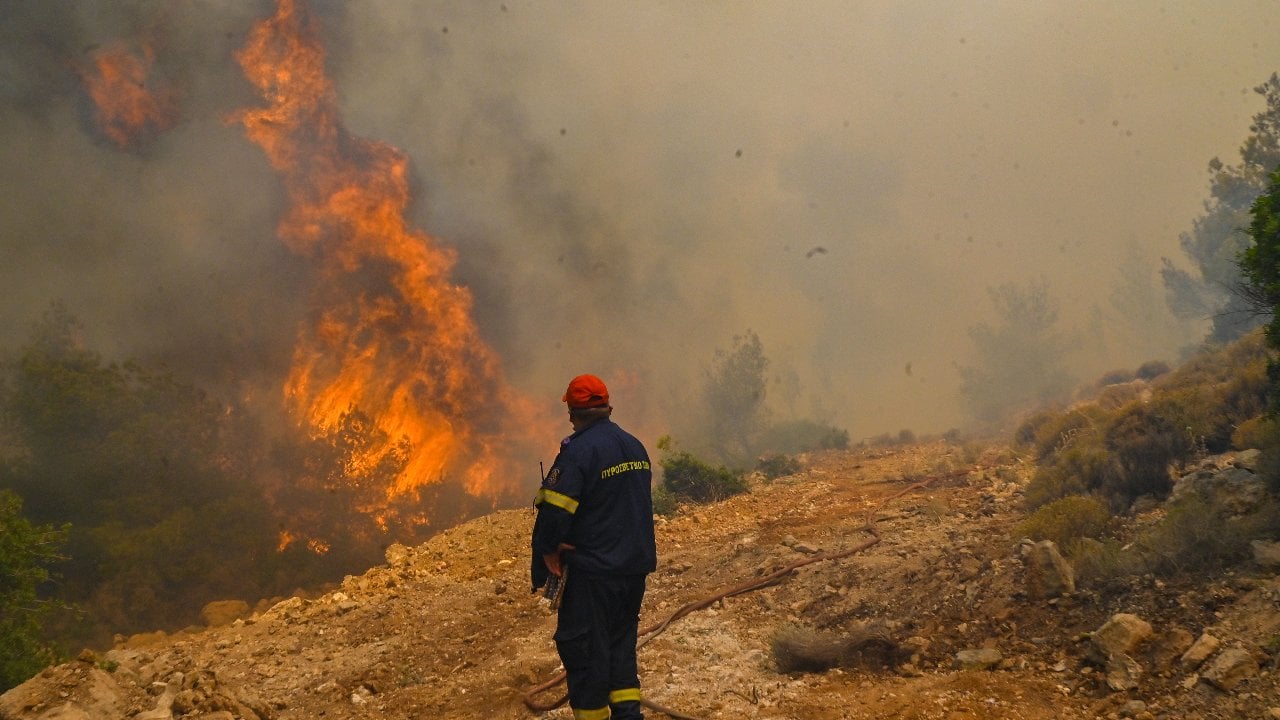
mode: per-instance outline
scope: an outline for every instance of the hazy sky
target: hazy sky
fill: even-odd
[[[1245,0],[1190,2],[596,2],[328,0],[316,2],[347,127],[356,135],[397,145],[412,159],[417,200],[411,220],[459,254],[455,277],[474,292],[476,318],[519,390],[555,401],[570,376],[591,370],[614,382],[618,411],[652,435],[676,426],[698,400],[698,380],[715,352],[749,329],[759,333],[777,380],[770,397],[780,415],[821,415],[861,437],[907,428],[933,433],[964,424],[956,367],[971,360],[967,328],[992,319],[988,287],[1046,280],[1082,350],[1080,375],[1173,354],[1186,341],[1164,328],[1086,327],[1088,318],[1114,319],[1109,303],[1125,267],[1143,270],[1152,284],[1162,255],[1181,260],[1177,237],[1200,212],[1213,156],[1232,164],[1262,100],[1250,90],[1280,68],[1275,36],[1280,3]],[[274,237],[283,202],[277,176],[229,116],[257,102],[232,57],[255,19],[272,12],[268,2],[10,2],[0,6],[0,268],[8,300],[0,310],[3,345],[22,343],[29,323],[57,298],[84,321],[91,344],[110,355],[161,359],[206,381],[252,382],[282,376],[303,310],[308,267]],[[137,147],[121,150],[101,135],[76,75],[102,44],[141,36],[155,41],[155,83],[174,91],[178,122]]]

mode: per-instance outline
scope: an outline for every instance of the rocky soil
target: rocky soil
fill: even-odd
[[[639,650],[645,696],[691,717],[825,720],[841,718],[1280,718],[1280,682],[1275,645],[1280,633],[1280,577],[1256,565],[1175,580],[1146,577],[1063,593],[1027,586],[1031,547],[1017,536],[1020,495],[1032,469],[1007,450],[936,443],[809,455],[797,475],[754,483],[751,493],[658,521],[660,568],[651,578],[640,625],[651,626],[687,605],[802,559],[855,547],[873,537],[863,527],[872,516],[880,541],[848,557],[811,563],[769,587],[726,598],[674,622]],[[138,636],[47,671],[0,697],[0,718],[7,720],[192,719],[245,720],[532,718],[522,699],[527,690],[558,673],[550,609],[528,590],[527,543],[533,510],[510,510],[478,518],[414,548],[391,546],[385,564],[313,598],[292,597],[230,621],[235,604],[210,607],[211,627],[172,635]],[[837,639],[870,629],[886,642],[874,653],[843,653],[837,668],[781,673],[774,655],[775,638]],[[570,719],[564,706],[541,717]],[[1214,669],[1234,652],[1231,669]],[[551,701],[562,686],[537,697]]]

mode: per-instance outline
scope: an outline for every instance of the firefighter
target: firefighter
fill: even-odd
[[[532,585],[535,592],[553,576],[564,580],[554,641],[567,674],[569,701],[575,720],[630,719],[643,717],[636,658],[637,630],[647,574],[656,569],[656,548],[652,510],[650,458],[641,442],[612,422],[608,391],[603,381],[594,375],[579,375],[571,381],[562,399],[567,405],[573,433],[562,441],[558,455],[543,480],[536,500],[537,514],[532,535]]]

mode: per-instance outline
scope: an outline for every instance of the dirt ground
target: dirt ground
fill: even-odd
[[[1176,626],[1196,636],[1208,628],[1225,640],[1255,643],[1280,631],[1280,578],[1255,568],[1182,581],[1136,578],[1121,590],[1083,591],[1051,601],[1026,599],[1016,533],[1021,492],[1033,469],[1006,449],[936,443],[807,455],[801,473],[767,482],[757,477],[749,493],[658,521],[659,570],[651,576],[640,626],[656,625],[680,608],[796,562],[856,547],[875,538],[864,529],[871,517],[880,541],[845,558],[808,563],[769,587],[725,598],[675,621],[643,642],[639,655],[645,697],[692,717],[712,719],[1001,718],[1036,720],[1079,718],[1280,718],[1280,671],[1262,649],[1262,671],[1231,692],[1220,691],[1174,665],[1150,663],[1137,690],[1111,692],[1100,668],[1088,659],[1088,635],[1117,611],[1140,615],[1159,633]],[[475,519],[414,548],[391,547],[387,563],[312,599],[292,598],[221,628],[122,641],[115,649],[51,669],[0,697],[0,718],[16,720],[232,718],[569,719],[567,707],[537,714],[523,705],[524,692],[557,674],[553,614],[528,588],[528,539],[534,511],[510,509]],[[798,629],[836,633],[875,626],[896,646],[888,656],[818,672],[779,673],[771,645],[779,632]],[[993,647],[1003,658],[991,670],[958,669],[957,651]],[[547,702],[564,693],[562,685],[536,697]]]

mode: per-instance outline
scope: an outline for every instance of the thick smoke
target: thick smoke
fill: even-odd
[[[316,3],[347,126],[354,134],[400,146],[414,162],[417,225],[458,251],[457,280],[473,289],[477,322],[522,391],[554,400],[572,374],[592,370],[613,381],[619,416],[652,436],[677,426],[698,401],[699,379],[715,351],[749,328],[760,334],[775,377],[773,405],[784,416],[823,416],[860,437],[906,427],[930,433],[963,423],[956,368],[970,353],[966,329],[989,318],[988,286],[1046,278],[1096,368],[1133,365],[1163,348],[1170,357],[1191,336],[1169,329],[1140,341],[1108,312],[1121,267],[1156,278],[1157,257],[1177,255],[1177,236],[1199,212],[1209,157],[1233,158],[1259,102],[1247,90],[1280,66],[1258,4],[1244,0],[1189,9],[1152,3],[981,5],[850,3],[568,3],[360,0]],[[229,116],[257,102],[231,56],[271,3],[29,1],[0,4],[0,270],[9,299],[0,310],[0,332],[12,347],[51,300],[60,299],[88,328],[90,344],[112,356],[161,361],[223,391],[275,392],[289,362],[312,270],[274,236],[283,203],[279,180]],[[98,131],[79,76],[99,47],[121,39],[153,42],[155,81],[175,90],[177,125],[122,150]]]

